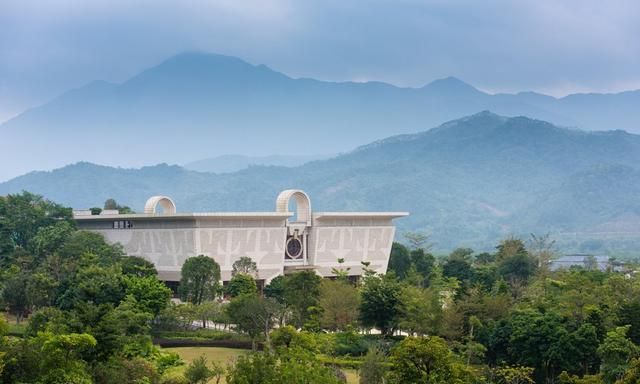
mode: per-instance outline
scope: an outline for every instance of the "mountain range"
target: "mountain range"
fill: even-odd
[[[305,78],[295,79],[261,65],[253,65],[234,57],[201,53],[184,53],[171,58],[119,84],[96,81],[66,93],[45,104],[27,111],[0,125],[0,181],[34,170],[47,170],[82,160],[104,164],[129,167],[164,162],[183,164],[196,160],[232,153],[254,156],[285,155],[302,155],[345,152],[361,144],[393,135],[417,132],[452,119],[486,110],[509,116],[523,115],[585,130],[623,130],[640,132],[640,90],[611,94],[578,94],[557,98],[530,92],[514,94],[488,94],[455,78],[439,79],[420,88],[402,88],[379,82],[328,82]]]
[[[224,173],[228,173],[238,171],[249,167],[258,165],[269,166],[284,166],[289,167],[298,166],[311,161],[324,159],[334,157],[330,155],[307,155],[291,156],[283,155],[261,156],[231,155],[222,155],[214,157],[195,161],[183,165],[185,169],[203,172]]]
[[[100,206],[109,197],[140,211],[149,195],[162,194],[173,197],[180,211],[240,211],[273,210],[277,193],[285,188],[300,188],[309,192],[314,210],[362,210],[409,211],[412,215],[397,221],[399,231],[415,230],[429,232],[437,250],[443,252],[459,246],[467,246],[480,250],[491,248],[499,239],[512,235],[528,237],[530,233],[550,233],[564,250],[628,255],[640,245],[640,136],[619,130],[590,132],[559,127],[544,121],[522,117],[506,117],[486,111],[446,123],[424,132],[394,136],[365,145],[331,159],[312,161],[296,167],[254,166],[233,173],[219,174],[189,170],[179,166],[162,164],[134,169],[116,168],[81,162],[49,172],[33,172],[0,184],[0,195],[28,190],[77,208]]]

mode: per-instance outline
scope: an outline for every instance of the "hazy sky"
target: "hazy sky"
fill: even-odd
[[[185,51],[199,50],[237,56],[255,64],[261,63],[294,77],[311,77],[328,80],[379,80],[403,86],[420,86],[436,78],[456,76],[488,92],[534,90],[555,95],[589,91],[608,92],[640,88],[640,1],[544,0],[521,1],[461,0],[411,1],[396,0],[340,1],[192,0],[0,0],[0,121],[69,89],[96,79],[120,82],[171,55]]]

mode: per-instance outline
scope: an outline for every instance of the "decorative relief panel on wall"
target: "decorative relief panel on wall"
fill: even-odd
[[[394,227],[348,227],[344,228],[334,227],[319,227],[314,229],[313,233],[314,245],[314,262],[318,265],[333,263],[340,258],[345,258],[345,263],[358,264],[362,261],[382,261],[386,260],[393,240],[394,231]]]
[[[284,251],[284,241],[286,234],[286,228],[282,227],[280,228],[206,229],[199,230],[200,241],[199,248],[200,252],[214,257],[223,269],[230,269],[234,261],[243,256],[251,257],[256,263],[264,265],[275,264],[281,264],[281,256]]]
[[[195,238],[195,230],[191,229],[156,229],[152,230],[110,231],[101,231],[105,237],[110,242],[118,242],[122,244],[127,254],[145,257],[159,268],[166,267],[170,267],[179,268],[187,258],[196,255]]]

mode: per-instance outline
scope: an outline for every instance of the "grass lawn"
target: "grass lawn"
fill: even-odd
[[[225,366],[239,356],[247,353],[248,351],[240,349],[225,348],[217,347],[177,347],[175,348],[163,348],[163,350],[174,352],[179,354],[181,357],[187,364],[202,355],[204,355],[209,362],[215,362],[220,363]]]
[[[188,364],[195,359],[203,355],[210,362],[217,362],[226,368],[227,364],[232,362],[237,357],[248,352],[248,351],[240,349],[225,348],[219,347],[178,347],[174,348],[163,348],[163,350],[174,352],[180,355],[181,358]],[[223,376],[219,384],[224,384],[227,382]],[[211,379],[208,383],[215,383],[215,379]],[[186,369],[186,365],[179,368]]]
[[[208,361],[214,361],[220,363],[225,366],[239,356],[249,352],[245,350],[216,347],[179,347],[175,348],[162,348],[165,350],[178,353],[187,364],[204,354]],[[355,370],[345,369],[344,371],[347,377],[347,382],[350,384],[358,384],[358,378]],[[224,378],[220,383],[225,383]],[[211,384],[214,381],[210,381]]]
[[[359,382],[359,378],[357,374],[357,371],[352,369],[344,369],[343,371],[345,374],[347,379],[347,383],[350,384],[358,384]]]
[[[8,331],[9,335],[17,336],[21,336],[23,335],[27,325],[27,321],[26,319],[19,325],[15,323],[16,319],[15,316],[9,314],[4,312],[0,312],[0,316],[5,317],[9,327]]]

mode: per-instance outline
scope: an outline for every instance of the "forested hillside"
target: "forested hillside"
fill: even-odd
[[[309,192],[315,210],[365,210],[409,211],[412,215],[397,222],[400,230],[420,230],[431,234],[437,250],[446,251],[462,245],[482,249],[508,234],[552,233],[566,251],[607,252],[632,256],[640,235],[640,178],[637,167],[640,162],[640,136],[621,131],[589,132],[560,128],[548,123],[523,117],[508,118],[484,112],[417,134],[397,136],[370,144],[332,159],[311,162],[294,168],[256,166],[231,174],[200,173],[165,164],[137,169],[123,169],[80,163],[49,172],[34,172],[0,184],[0,194],[27,190],[43,194],[78,209],[96,206],[111,197],[140,211],[148,196],[159,194],[172,196],[181,211],[234,211],[273,210],[275,198],[282,189],[301,188]]]

